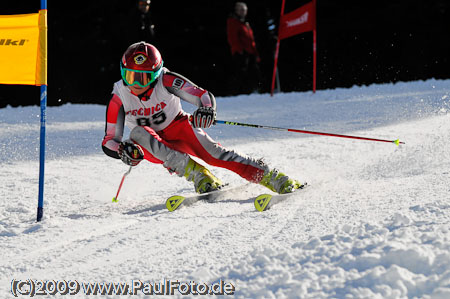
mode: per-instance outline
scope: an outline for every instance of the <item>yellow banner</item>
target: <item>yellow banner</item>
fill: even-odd
[[[47,85],[47,10],[40,10],[39,13],[33,14],[11,15],[0,16],[0,84]]]

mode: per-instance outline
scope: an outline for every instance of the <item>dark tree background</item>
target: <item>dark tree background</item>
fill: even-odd
[[[317,0],[317,89],[324,89],[388,82],[405,81],[434,78],[439,79],[450,79],[450,0],[399,0],[361,1],[351,0],[335,1]],[[139,14],[136,0],[54,1],[48,0],[49,26],[48,105],[60,105],[66,103],[93,103],[106,104],[110,97],[113,83],[120,79],[119,60],[129,44],[144,39],[139,32]],[[150,17],[154,27],[155,35],[145,39],[160,49],[166,67],[185,76],[218,96],[227,96],[231,57],[226,36],[226,19],[234,6],[234,1],[214,1],[208,0],[186,1],[151,0]],[[279,70],[282,91],[303,91],[312,89],[312,33],[305,33],[282,41],[280,49]],[[249,8],[248,19],[256,35],[257,45],[261,55],[265,92],[269,91],[273,65],[273,59],[277,28],[270,24],[278,24],[282,0],[245,0]],[[32,86],[16,86],[0,85],[0,107],[10,106],[39,105],[39,88]],[[40,4],[39,0],[10,2],[0,5],[0,15],[38,12]],[[286,13],[310,1],[286,0]]]

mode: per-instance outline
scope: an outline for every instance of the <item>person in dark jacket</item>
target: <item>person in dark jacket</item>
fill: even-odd
[[[151,0],[139,0],[138,2],[139,18],[139,31],[138,29],[139,35],[139,40],[144,40],[148,42],[154,42],[155,34],[155,30],[150,15],[150,8]]]
[[[259,66],[260,59],[256,45],[252,28],[246,20],[248,10],[247,5],[243,2],[237,2],[235,5],[235,11],[227,18],[227,36],[231,51],[232,58],[233,74],[230,79],[230,90],[233,95],[242,94],[249,94],[258,91],[261,83],[261,78]]]

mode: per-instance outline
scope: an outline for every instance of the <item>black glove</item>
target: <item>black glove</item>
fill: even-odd
[[[144,154],[140,146],[136,145],[130,141],[124,141],[119,144],[118,153],[119,156],[124,163],[130,166],[135,166],[139,164],[143,159],[144,158]]]
[[[192,124],[194,128],[210,128],[215,122],[216,116],[216,112],[214,108],[210,107],[199,107],[193,114]]]

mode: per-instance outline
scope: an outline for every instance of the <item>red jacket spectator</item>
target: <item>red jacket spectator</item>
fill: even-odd
[[[243,51],[256,56],[259,56],[257,51],[255,42],[253,32],[248,22],[242,21],[234,14],[227,19],[227,29],[228,41],[231,48],[231,54],[233,55],[237,53],[242,55]]]
[[[232,57],[231,62],[232,72],[229,77],[230,95],[244,94],[248,94],[259,91],[261,86],[261,74],[259,68],[260,57],[257,50],[253,32],[248,22],[245,21],[248,9],[246,4],[243,2],[236,2],[234,12],[227,20],[227,30],[228,40],[231,50]]]

